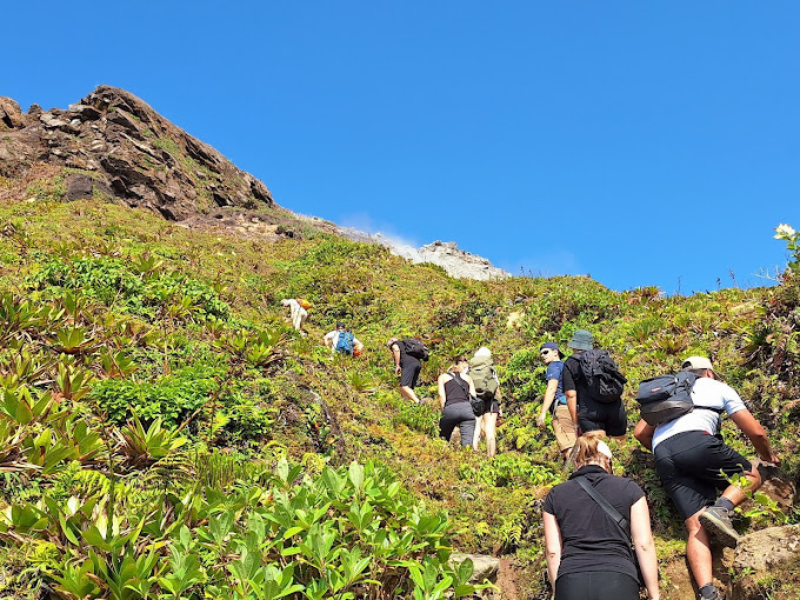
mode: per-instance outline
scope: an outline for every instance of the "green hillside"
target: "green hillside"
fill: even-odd
[[[546,340],[566,344],[575,329],[586,328],[617,359],[630,382],[626,392],[631,428],[637,417],[632,395],[640,380],[677,368],[687,354],[709,355],[765,426],[790,478],[798,476],[797,440],[800,274],[795,260],[777,287],[664,298],[652,287],[618,294],[585,277],[517,278],[488,283],[452,279],[438,266],[409,264],[382,247],[354,243],[309,229],[302,238],[267,242],[185,229],[147,212],[105,202],[104,198],[63,203],[55,176],[0,204],[0,562],[0,597],[34,598],[48,589],[64,598],[441,598],[447,590],[465,595],[469,568],[448,567],[450,549],[506,556],[516,567],[519,598],[547,597],[540,506],[549,488],[565,478],[551,432],[535,425],[544,384],[538,348]],[[486,344],[492,349],[506,397],[497,457],[490,461],[437,439],[438,410],[408,405],[399,395],[385,343],[391,335],[422,335],[433,352],[423,371],[421,396],[435,397],[435,380],[453,357]],[[615,446],[617,472],[635,478],[649,494],[661,567],[681,559],[685,531],[657,481],[650,456],[630,438]],[[367,348],[361,358],[332,360],[320,337],[344,319]],[[313,302],[306,339],[291,331],[281,298],[304,297]],[[799,518],[773,513],[768,505],[756,505],[749,513],[750,530]],[[735,428],[725,425],[725,440],[749,457],[754,454]],[[795,597],[794,582],[773,582],[775,597]],[[15,183],[0,178],[0,191]]]

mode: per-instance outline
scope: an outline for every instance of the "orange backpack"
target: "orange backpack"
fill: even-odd
[[[311,308],[312,304],[306,300],[301,298],[296,299],[296,300],[301,307],[307,310]]]

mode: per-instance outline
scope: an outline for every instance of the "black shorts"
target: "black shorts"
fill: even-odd
[[[421,369],[421,362],[411,357],[406,357],[400,362],[401,369],[400,386],[414,388],[416,387]]]
[[[729,482],[720,472],[728,476],[739,474],[751,470],[751,463],[735,451],[725,445],[723,441],[705,432],[693,431],[674,435],[657,445],[654,452],[657,471],[663,486],[670,496],[684,520],[716,501],[717,493],[729,486]]]
[[[495,398],[490,400],[484,400],[484,407],[482,415],[490,413],[499,413],[500,411],[499,403]]]
[[[624,404],[621,401],[607,404],[595,402],[587,403],[587,406],[579,406],[578,419],[582,433],[586,433],[591,431],[604,430],[608,436],[614,437],[623,436],[627,433],[627,419]]]

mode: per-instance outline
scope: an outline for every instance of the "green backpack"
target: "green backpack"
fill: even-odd
[[[494,373],[492,357],[473,357],[469,362],[469,375],[472,379],[474,383],[477,396],[485,400],[493,400],[498,387],[498,383]]]

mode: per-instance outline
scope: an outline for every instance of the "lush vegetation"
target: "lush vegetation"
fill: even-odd
[[[800,252],[796,233],[786,226],[778,231],[793,257],[779,286],[752,290],[729,289],[685,297],[666,297],[652,287],[617,294],[586,278],[519,278],[489,283],[453,280],[437,266],[409,264],[380,247],[358,244],[322,234],[270,243],[189,231],[149,214],[98,201],[60,203],[53,182],[41,180],[35,201],[0,204],[0,553],[2,594],[28,599],[49,588],[64,598],[437,598],[470,593],[471,564],[450,562],[451,549],[511,555],[527,574],[520,580],[525,596],[545,596],[539,507],[548,488],[564,478],[551,433],[535,427],[545,372],[536,351],[544,340],[565,344],[576,328],[588,328],[618,359],[632,384],[626,397],[633,421],[632,390],[638,381],[677,367],[682,357],[695,353],[711,356],[727,380],[748,398],[757,417],[768,426],[789,475],[797,476],[797,369],[800,364]],[[398,395],[385,341],[395,334],[422,334],[434,354],[423,370],[421,396],[434,396],[436,378],[454,356],[487,344],[493,351],[506,395],[499,454],[492,462],[436,439],[437,411],[408,405]],[[682,527],[654,476],[650,455],[637,450],[632,439],[616,446],[619,470],[639,480],[651,498],[661,557],[681,552]],[[332,358],[320,338],[338,320],[345,320],[368,348],[359,359]],[[289,329],[279,299],[303,296],[313,303],[307,338]],[[765,509],[748,513],[756,525],[769,523],[775,513]],[[737,430],[725,428],[727,441],[749,454]]]

